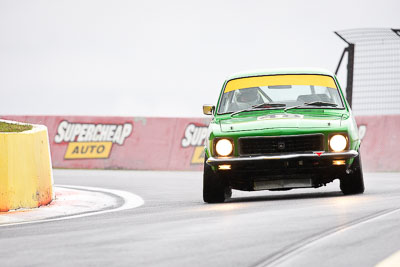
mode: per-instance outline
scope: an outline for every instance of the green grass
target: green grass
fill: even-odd
[[[31,130],[32,129],[32,125],[22,125],[14,124],[10,123],[0,122],[0,132],[22,132],[27,130]]]

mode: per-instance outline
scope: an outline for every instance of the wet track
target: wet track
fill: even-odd
[[[145,201],[144,205],[135,209],[62,221],[0,227],[0,246],[1,266],[38,265],[76,265],[187,266],[373,266],[400,249],[400,174],[394,173],[365,174],[366,191],[364,195],[344,196],[340,193],[338,181],[323,188],[277,192],[264,191],[255,193],[234,191],[232,199],[225,204],[204,204],[201,197],[202,185],[202,172],[99,171],[56,170],[54,174],[55,184],[92,186],[129,191],[141,196]]]

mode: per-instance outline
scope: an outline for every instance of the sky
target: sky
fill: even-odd
[[[329,0],[231,1],[208,0],[198,1],[158,1],[52,0],[45,1],[31,0],[0,0],[0,115],[77,115],[179,117],[202,117],[202,104],[216,104],[221,87],[226,77],[233,73],[250,70],[289,67],[316,67],[334,71],[346,44],[332,32],[340,30],[377,27],[400,28],[400,0],[365,1]],[[344,88],[345,77],[341,72],[339,78]]]

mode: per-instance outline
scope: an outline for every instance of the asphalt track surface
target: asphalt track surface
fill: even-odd
[[[1,266],[182,266],[373,266],[400,249],[400,173],[373,173],[365,174],[366,191],[363,195],[343,196],[340,191],[338,181],[321,188],[275,192],[263,191],[254,193],[234,191],[232,199],[223,204],[205,204],[202,200],[202,172],[104,171],[55,170],[54,177],[56,184],[91,186],[129,191],[141,196],[145,202],[140,208],[68,220],[0,227],[0,262]]]

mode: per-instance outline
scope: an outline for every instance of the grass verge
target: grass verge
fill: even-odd
[[[27,130],[31,130],[32,129],[32,125],[22,125],[9,123],[3,122],[0,121],[0,132],[22,132]]]

